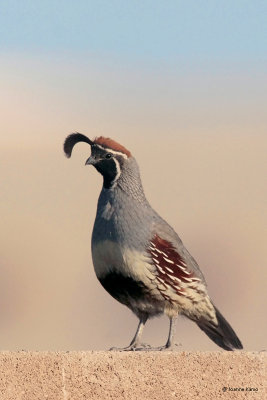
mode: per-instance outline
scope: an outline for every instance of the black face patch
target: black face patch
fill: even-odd
[[[104,182],[104,187],[105,189],[109,189],[112,185],[117,176],[120,174],[120,165],[119,161],[115,161],[115,156],[117,160],[117,157],[111,153],[109,153],[108,149],[106,150],[100,148],[96,145],[92,146],[92,157],[95,158],[94,166],[99,173],[103,176]]]
[[[117,167],[116,163],[113,158],[109,158],[111,159],[106,159],[100,160],[94,165],[98,172],[100,172],[103,176],[104,182],[103,184],[106,189],[110,188],[116,177],[119,172],[117,169]]]

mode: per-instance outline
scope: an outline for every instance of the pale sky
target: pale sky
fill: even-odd
[[[116,57],[148,62],[187,63],[192,65],[196,63],[217,63],[226,62],[255,64],[266,61],[266,25],[267,3],[262,0],[213,1],[171,0],[166,1],[150,0],[139,1],[107,0],[96,1],[80,0],[74,2],[70,0],[58,1],[12,0],[14,1],[2,1],[0,7],[0,51],[25,53],[38,52],[74,53],[81,52],[85,56]]]

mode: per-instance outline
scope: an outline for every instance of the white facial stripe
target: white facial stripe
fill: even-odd
[[[121,152],[112,150],[113,149],[107,148],[106,148],[98,144],[95,144],[95,146],[96,146],[102,150],[109,152],[115,155],[119,155],[126,159],[128,158],[127,155]]]
[[[115,158],[113,158],[114,163],[115,161],[117,173],[116,176],[112,182],[111,188],[112,187],[113,187],[115,183],[119,178],[121,174],[121,170],[119,161]]]

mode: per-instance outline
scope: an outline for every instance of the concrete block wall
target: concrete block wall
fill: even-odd
[[[124,399],[131,400],[136,399],[141,400],[202,399],[252,399],[263,400],[267,399],[266,386],[266,352],[255,353],[249,352],[102,352],[22,352],[0,352],[0,400],[99,400]]]

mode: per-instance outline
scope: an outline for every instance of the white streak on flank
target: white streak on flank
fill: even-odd
[[[158,258],[158,256],[159,255],[155,254],[152,250],[151,253],[153,256]]]
[[[185,278],[182,279],[188,282],[192,282],[192,279],[190,278],[183,277]]]
[[[179,278],[172,276],[170,276],[171,279],[176,281],[180,283],[181,283],[181,280]]]
[[[201,282],[201,279],[199,278],[194,277],[190,279],[192,279],[192,281]]]
[[[169,272],[173,274],[174,272],[174,271],[167,267],[164,268]]]
[[[159,249],[155,247],[155,249],[154,250],[161,254],[163,254],[163,252],[159,250]]]
[[[175,280],[174,278],[176,278],[172,275],[167,274],[167,275],[170,279]]]
[[[153,261],[157,264],[159,264],[159,261],[157,259],[153,258]]]
[[[156,247],[155,248],[155,249],[158,253],[163,254],[163,252]]]
[[[107,147],[104,147],[98,144],[94,144],[94,146],[96,146],[100,148],[100,149],[105,151],[108,152],[109,152],[115,155],[119,155],[126,159],[128,159],[128,156],[124,153],[117,151],[114,150]]]
[[[183,272],[187,275],[191,275],[191,272],[189,272],[185,269],[183,269]]]
[[[168,259],[168,255],[162,251],[157,248],[154,249],[159,253],[164,255],[163,256],[167,257]]]
[[[153,252],[155,249],[155,248],[150,246],[149,247]]]
[[[157,277],[157,280],[164,284],[165,284],[165,283],[164,279],[163,279],[159,277]]]
[[[158,270],[163,274],[167,274],[166,273],[160,266],[161,265],[157,265]]]
[[[178,264],[175,264],[178,268],[187,273],[186,270],[186,268]]]
[[[171,264],[174,264],[174,262],[165,257],[162,258],[167,262]]]
[[[153,242],[150,242],[150,243],[153,248],[154,250],[155,248],[155,246]]]
[[[182,266],[186,267],[188,265],[186,263],[181,260],[180,262]]]

